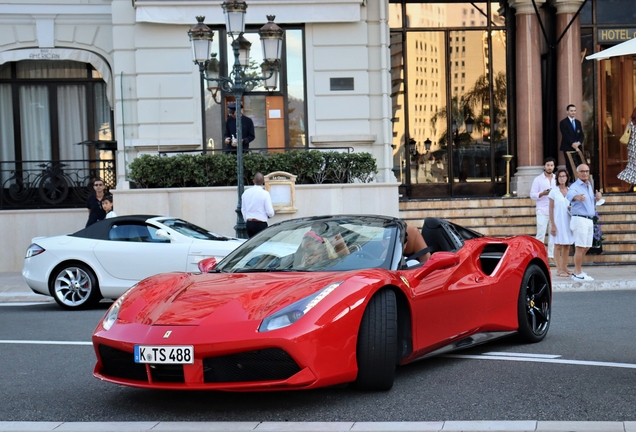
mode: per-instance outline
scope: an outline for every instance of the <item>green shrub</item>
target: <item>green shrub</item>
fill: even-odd
[[[171,187],[188,187],[201,186],[206,184],[204,167],[201,161],[201,156],[188,154],[181,154],[171,157],[166,157],[167,173],[170,180]]]
[[[248,153],[243,156],[244,174],[244,183],[249,185],[256,172],[268,173],[276,171],[285,171],[297,176],[296,184],[345,183],[359,182],[366,183],[371,182],[377,172],[377,166],[374,158],[368,153],[346,153],[314,150],[304,151],[295,150],[288,152],[273,152],[268,154],[256,153]],[[130,177],[139,187],[146,188],[193,187],[212,186],[232,186],[237,184],[237,158],[235,154],[180,154],[173,156],[151,155],[145,154],[133,160],[130,164]]]
[[[363,152],[361,153],[353,153],[349,155],[349,172],[350,174],[349,181],[353,182],[357,181],[363,183],[368,183],[372,181],[377,173],[377,166],[375,160],[370,153]]]
[[[266,174],[271,171],[269,162],[266,156],[260,153],[249,153],[244,155],[243,159],[244,171],[244,184],[252,185],[252,180],[255,174],[259,172]],[[235,164],[235,171],[237,169]]]
[[[208,182],[200,186],[226,186],[230,184],[236,184],[236,180],[237,160],[235,155],[222,153],[224,154],[204,155],[201,156],[203,162],[204,172]]]

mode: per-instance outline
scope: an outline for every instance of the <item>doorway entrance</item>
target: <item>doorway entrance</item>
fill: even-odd
[[[505,193],[505,162],[502,156],[509,154],[507,110],[506,69],[506,33],[504,20],[497,12],[497,3],[419,3],[403,0],[390,0],[389,9],[391,33],[392,108],[394,173],[402,183],[402,194],[412,198],[490,196]]]
[[[619,139],[624,132],[636,104],[636,56],[622,56],[600,61],[599,97],[600,105],[598,122],[600,126],[598,131],[600,146],[600,171],[603,181],[604,192],[627,192],[632,190],[632,185],[618,179],[617,175],[627,166],[627,146],[620,143]]]

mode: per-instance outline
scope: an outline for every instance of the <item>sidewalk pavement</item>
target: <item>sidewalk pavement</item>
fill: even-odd
[[[629,266],[584,266],[584,271],[596,280],[589,282],[577,282],[565,277],[558,277],[554,268],[552,270],[553,292],[572,292],[618,290],[629,290],[636,289],[636,266]],[[19,302],[53,302],[54,300],[50,297],[33,293],[24,281],[20,272],[0,272],[0,303]]]

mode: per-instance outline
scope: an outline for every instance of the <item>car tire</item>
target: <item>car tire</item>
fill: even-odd
[[[95,306],[101,299],[101,295],[95,274],[88,266],[80,263],[72,263],[57,268],[52,274],[49,284],[49,289],[51,294],[55,300],[62,308],[70,310],[77,310],[90,308]]]
[[[393,291],[386,289],[375,294],[371,299],[364,313],[359,331],[357,343],[357,357],[358,373],[355,385],[358,389],[386,391],[392,388],[395,376],[396,363],[398,344],[398,327],[396,295]]]
[[[548,332],[550,323],[551,311],[551,291],[549,279],[541,268],[535,264],[531,264],[526,270],[523,277],[519,293],[518,306],[518,313],[519,335],[524,342],[535,343],[544,339]]]

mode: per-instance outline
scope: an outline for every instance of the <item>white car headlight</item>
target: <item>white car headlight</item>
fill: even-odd
[[[330,293],[343,283],[342,281],[332,283],[315,293],[288,306],[264,319],[259,328],[259,332],[271,331],[289,326],[297,321],[314,307]]]
[[[46,250],[45,249],[38,245],[34,243],[27,248],[25,258],[29,258],[40,254],[44,252]]]
[[[109,330],[115,322],[117,320],[120,309],[123,302],[128,293],[133,289],[131,288],[120,296],[109,309],[105,316],[103,320],[102,325],[105,330]]]

